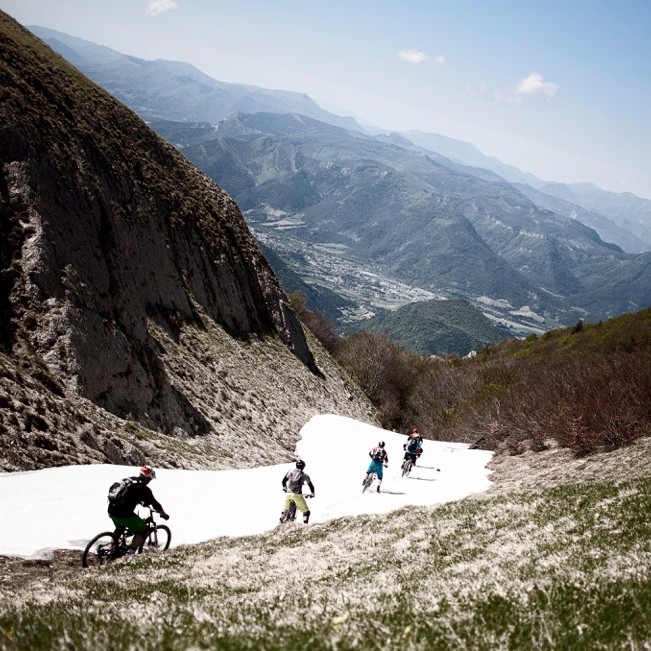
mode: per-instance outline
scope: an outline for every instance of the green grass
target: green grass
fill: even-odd
[[[219,539],[201,545],[179,547],[162,555],[116,564],[104,570],[80,571],[58,580],[16,586],[16,598],[5,594],[0,601],[0,647],[10,649],[279,649],[586,649],[643,649],[651,643],[651,581],[651,478],[626,481],[576,484],[489,498],[469,499],[435,508],[408,508],[386,516],[345,518],[304,528],[297,525],[242,539]]]
[[[517,341],[508,340],[480,351],[480,357],[507,357],[524,358],[537,357],[548,358],[553,355],[570,356],[591,353],[603,353],[630,352],[651,347],[651,307],[638,312],[624,314],[617,317],[596,323],[588,323],[579,328],[574,327],[560,328],[546,332],[540,336],[533,334],[523,340]]]

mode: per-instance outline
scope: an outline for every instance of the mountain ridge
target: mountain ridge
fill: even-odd
[[[278,110],[302,113],[315,118],[350,128],[362,130],[353,118],[336,115],[323,109],[306,94],[293,91],[265,89],[256,86],[218,81],[201,71],[190,63],[158,59],[151,61],[124,54],[81,38],[38,26],[28,26],[30,30],[56,50],[74,53],[76,60],[72,63],[102,87],[109,88],[118,99],[129,106],[145,119],[164,117],[184,120],[216,122],[232,113],[242,111],[252,112]]]

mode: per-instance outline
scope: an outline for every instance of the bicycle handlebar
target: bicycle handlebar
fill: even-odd
[[[163,514],[155,510],[151,505],[147,505],[140,503],[139,506],[141,506],[149,511],[149,516],[144,521],[152,521],[155,514],[159,515],[163,520],[169,520],[170,517],[169,514]]]
[[[314,498],[316,496],[313,494],[303,494],[303,498],[304,497],[308,499]],[[283,489],[283,492],[289,492],[285,489]],[[300,494],[302,494],[301,492]]]

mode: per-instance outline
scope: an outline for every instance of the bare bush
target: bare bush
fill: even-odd
[[[522,341],[506,341],[496,347],[485,349],[474,359],[462,359],[454,355],[444,359],[419,357],[396,344],[385,333],[359,332],[347,338],[337,338],[331,325],[319,313],[308,310],[302,295],[292,295],[292,303],[299,316],[356,380],[376,407],[383,427],[403,432],[417,423],[426,438],[470,443],[480,447],[517,454],[527,450],[540,450],[559,445],[570,449],[577,455],[585,455],[600,449],[624,446],[641,437],[651,435],[651,309],[603,323],[550,331],[539,337],[533,335]]]
[[[337,343],[334,325],[329,321],[319,312],[308,309],[305,297],[302,293],[296,292],[288,296],[292,308],[303,324],[310,329],[319,341],[330,353],[334,353]]]
[[[498,368],[484,369],[478,373],[474,390],[462,398],[467,406],[461,408],[455,427],[472,427],[495,449],[504,446],[513,452],[519,450],[525,441],[534,449],[544,449],[549,439],[582,455],[604,447],[620,447],[651,433],[651,354],[644,350],[634,355],[621,351],[605,355],[595,353],[568,357],[520,360],[514,367],[512,362],[503,360],[487,362],[499,366],[507,363],[511,369]],[[502,425],[498,431],[493,427],[496,422]]]
[[[400,431],[409,426],[407,403],[419,371],[420,362],[418,357],[395,343],[385,334],[369,332],[361,332],[341,341],[337,349],[337,358],[357,380],[371,401],[378,407],[380,420],[384,428]]]

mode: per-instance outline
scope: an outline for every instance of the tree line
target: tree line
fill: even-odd
[[[540,450],[557,445],[569,448],[580,454],[629,444],[639,437],[651,435],[651,308],[604,322],[559,329],[518,341],[508,340],[481,350],[473,358],[419,356],[392,341],[387,334],[361,331],[346,337],[337,336],[333,325],[320,313],[307,308],[303,294],[290,295],[293,307],[303,323],[357,382],[377,409],[382,428],[405,433],[417,424],[427,439],[466,442],[483,448],[517,454],[527,449]]]

